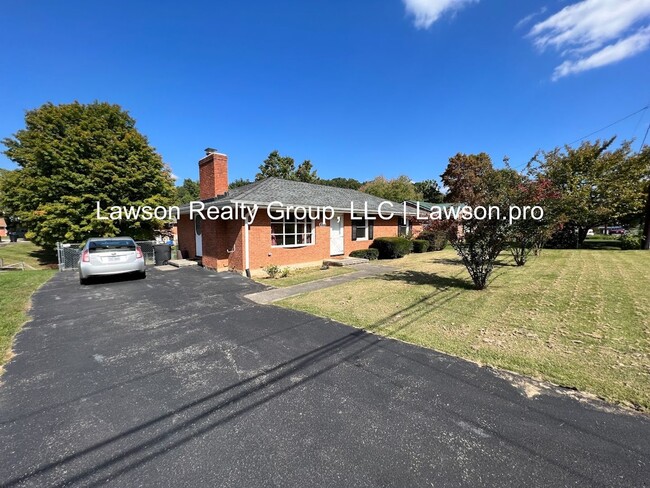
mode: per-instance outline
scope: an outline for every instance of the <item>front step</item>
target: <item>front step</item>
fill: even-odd
[[[199,264],[198,262],[194,260],[184,259],[176,259],[174,260],[169,260],[168,263],[170,265],[178,268],[185,267],[198,266]]]
[[[350,266],[368,263],[370,260],[363,258],[343,257],[345,258],[338,258],[326,260],[322,261],[324,266],[333,266],[337,267]]]

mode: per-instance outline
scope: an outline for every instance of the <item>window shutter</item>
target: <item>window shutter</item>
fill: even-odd
[[[357,227],[355,222],[353,221],[351,225],[352,242],[357,240]]]
[[[368,238],[369,240],[373,240],[374,238],[374,221],[371,220],[367,222],[368,224]]]

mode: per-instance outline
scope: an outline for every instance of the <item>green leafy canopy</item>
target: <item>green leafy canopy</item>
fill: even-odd
[[[19,218],[23,227],[28,230],[27,237],[40,245],[51,248],[58,241],[76,242],[91,236],[129,235],[135,238],[149,238],[161,222],[151,221],[116,221],[96,219],[96,201],[104,208],[109,206],[168,205],[173,203],[176,195],[170,171],[145,137],[135,127],[135,120],[118,105],[101,102],[87,104],[75,103],[56,105],[48,103],[25,114],[25,128],[1,142],[7,147],[4,153],[19,166],[3,178],[0,205]]]

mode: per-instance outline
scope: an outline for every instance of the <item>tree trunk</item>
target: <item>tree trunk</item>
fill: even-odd
[[[643,228],[643,234],[645,237],[645,241],[643,244],[643,249],[648,250],[650,249],[650,185],[648,185],[648,199],[645,205],[645,225]]]
[[[586,239],[589,228],[590,227],[578,227],[578,231],[577,240],[578,240],[576,248],[581,248],[584,241]]]

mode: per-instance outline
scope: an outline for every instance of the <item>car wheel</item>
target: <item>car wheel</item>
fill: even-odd
[[[141,271],[143,272],[138,273],[138,279],[145,279],[146,277],[146,271]]]
[[[88,283],[88,279],[86,278],[82,278],[80,275],[79,280],[80,285],[87,285]]]

